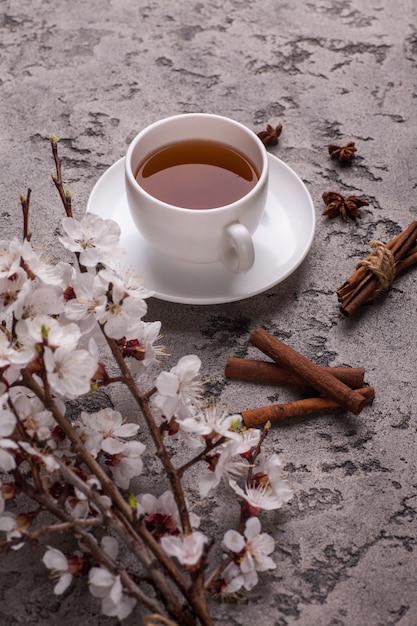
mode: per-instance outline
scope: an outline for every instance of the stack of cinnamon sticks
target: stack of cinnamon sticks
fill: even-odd
[[[359,263],[355,271],[343,284],[337,291],[340,311],[347,317],[352,316],[358,310],[361,305],[370,300],[376,295],[381,287],[381,282],[377,274],[373,272],[367,264]],[[401,272],[417,262],[417,221],[413,221],[406,229],[395,237],[385,245],[388,255],[390,255],[393,263],[393,271],[390,282]]]
[[[343,408],[357,415],[361,412],[365,405],[372,403],[375,395],[373,387],[364,387],[364,376],[365,372],[364,368],[330,367],[319,366],[260,327],[251,334],[249,341],[263,353],[272,359],[272,363],[259,360],[228,357],[225,371],[226,377],[268,384],[299,385],[310,386],[323,395],[280,404],[269,405],[241,412],[245,427],[251,427],[275,420],[282,420],[289,417],[317,413],[339,408]]]

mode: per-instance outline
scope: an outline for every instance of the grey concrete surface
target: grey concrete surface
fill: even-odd
[[[165,342],[174,359],[197,350],[210,383],[209,393],[234,412],[294,397],[292,391],[225,380],[224,367],[228,355],[255,356],[248,343],[249,332],[262,325],[319,364],[363,366],[366,370],[366,382],[375,387],[376,400],[357,417],[338,411],[275,425],[265,447],[281,454],[287,462],[286,472],[295,494],[293,500],[276,514],[265,516],[264,527],[277,538],[277,568],[236,604],[212,603],[216,624],[283,626],[417,626],[416,334],[417,270],[410,271],[393,284],[388,293],[364,307],[357,319],[347,320],[339,314],[335,291],[368,250],[367,242],[374,238],[387,241],[416,218],[417,112],[417,13],[415,0],[223,0],[161,2],[157,0],[2,0],[0,7],[0,156],[1,238],[21,234],[19,195],[32,188],[32,237],[55,260],[59,254],[54,238],[60,230],[61,206],[49,174],[54,170],[47,138],[53,132],[59,139],[66,183],[71,190],[76,215],[82,215],[94,183],[122,155],[138,130],[158,119],[175,113],[205,111],[230,116],[258,132],[268,123],[284,125],[279,145],[268,149],[295,170],[306,183],[315,204],[317,227],[312,250],[299,268],[283,282],[263,294],[234,303],[204,306],[176,304],[153,299],[149,303],[149,318],[162,320]],[[101,616],[99,607],[80,581],[65,596],[55,597],[41,558],[44,550],[42,546],[0,558],[0,624],[5,625],[115,625],[114,619]],[[369,201],[358,221],[323,217],[322,192],[329,190],[358,195]],[[329,158],[327,144],[355,141],[358,157],[346,168]],[[212,499],[206,518],[222,532],[225,501]],[[129,625],[143,623],[139,609],[124,622]]]

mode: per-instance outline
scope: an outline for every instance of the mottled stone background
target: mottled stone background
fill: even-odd
[[[210,381],[208,393],[234,411],[295,397],[295,391],[224,380],[226,356],[257,354],[247,343],[250,332],[261,325],[320,364],[365,366],[367,382],[376,388],[376,401],[357,418],[341,411],[275,425],[265,447],[282,454],[287,462],[286,472],[296,495],[279,513],[264,516],[264,529],[277,537],[277,568],[235,605],[213,604],[216,624],[284,626],[415,626],[417,622],[417,543],[416,408],[416,269],[401,277],[384,297],[365,307],[355,321],[341,318],[334,292],[367,252],[370,239],[388,240],[416,218],[417,114],[417,14],[415,0],[221,0],[164,2],[159,0],[2,0],[0,40],[1,127],[0,132],[1,238],[21,234],[20,194],[32,189],[31,227],[35,244],[42,245],[54,260],[60,257],[54,238],[60,232],[61,206],[49,175],[54,170],[47,138],[52,132],[58,136],[67,187],[71,189],[76,215],[82,215],[93,185],[109,166],[122,156],[135,133],[152,121],[175,113],[205,111],[230,116],[258,132],[268,123],[284,125],[279,146],[269,149],[302,176],[314,200],[317,219],[316,237],[307,259],[286,281],[263,294],[231,305],[191,306],[150,300],[148,317],[162,321],[166,343],[173,359],[197,351]],[[80,581],[65,596],[55,597],[41,561],[44,546],[32,550],[21,551],[0,560],[0,624],[5,625],[114,625],[115,620],[101,616],[99,607]],[[324,218],[321,194],[330,189],[363,197],[369,202],[358,221]],[[211,498],[206,511],[206,520],[216,527],[219,535],[239,511],[224,507],[226,500]],[[327,143],[355,141],[358,153],[352,165],[344,168],[328,157]],[[145,478],[164,488],[156,464],[151,464]],[[127,625],[141,624],[140,610],[126,620]],[[131,405],[122,398],[112,397],[128,412]]]

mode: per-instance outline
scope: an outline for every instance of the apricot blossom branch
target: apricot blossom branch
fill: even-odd
[[[168,371],[162,368],[158,358],[167,353],[159,344],[161,323],[144,321],[150,292],[139,275],[119,263],[120,228],[116,222],[88,213],[76,221],[72,214],[71,195],[65,190],[56,137],[50,137],[56,172],[52,177],[65,210],[59,242],[76,257],[76,264],[60,262],[51,267],[36,252],[28,226],[30,190],[21,200],[23,215],[23,240],[0,241],[0,471],[10,479],[0,483],[0,532],[6,535],[0,542],[3,551],[17,550],[49,537],[71,534],[80,548],[67,558],[59,549],[49,545],[42,560],[55,579],[54,594],[59,595],[69,588],[73,576],[86,576],[91,595],[100,602],[103,614],[124,620],[139,602],[152,614],[185,626],[214,626],[208,595],[235,595],[241,588],[249,592],[258,582],[258,572],[273,569],[274,539],[261,531],[260,516],[282,507],[293,495],[282,475],[283,464],[278,455],[264,455],[263,442],[270,429],[245,428],[240,414],[232,414],[206,402],[200,372],[202,363],[197,355],[183,355]],[[203,532],[196,511],[209,493],[217,494],[221,488],[229,491],[237,504],[236,527]],[[149,454],[139,432],[145,426],[163,470],[165,491],[137,492],[138,477],[150,470]],[[132,420],[112,406],[91,409],[99,389],[114,389],[115,384],[126,390],[135,402]],[[196,471],[199,496],[189,506],[184,474],[192,468]],[[171,449],[179,439],[189,456],[176,468]],[[156,364],[160,370],[148,390],[142,390],[144,378]],[[16,506],[9,511],[9,501],[24,506],[29,498],[36,508],[16,514]],[[220,562],[215,561],[219,552],[212,549],[218,534],[222,533]],[[110,356],[119,371],[109,375],[105,362]],[[67,406],[75,400],[76,416],[67,416]],[[121,545],[129,555],[129,566],[118,552]]]

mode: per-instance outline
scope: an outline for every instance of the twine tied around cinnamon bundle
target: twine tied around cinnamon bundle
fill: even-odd
[[[372,252],[364,259],[358,262],[356,266],[356,269],[363,267],[373,273],[379,282],[379,286],[374,295],[378,295],[379,293],[388,289],[395,277],[395,258],[391,251],[383,242],[376,240],[371,240],[368,245],[372,248]]]
[[[154,613],[156,614],[150,614],[145,617],[145,626],[178,626],[178,624],[177,623],[162,615],[158,614]]]

